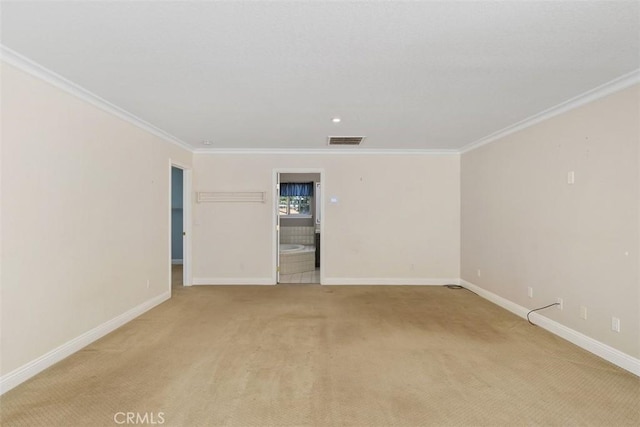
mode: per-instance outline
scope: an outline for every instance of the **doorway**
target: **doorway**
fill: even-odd
[[[322,284],[322,264],[321,247],[322,225],[322,170],[279,170],[275,172],[276,180],[275,210],[276,226],[276,261],[275,265],[276,275],[276,283],[283,284]]]
[[[184,218],[183,197],[183,170],[172,165],[171,172],[171,259],[172,269],[171,280],[172,288],[181,287],[183,286],[183,227]]]
[[[190,254],[190,233],[191,201],[190,197],[191,191],[191,170],[174,163],[170,163],[170,236],[169,240],[170,276],[171,289],[176,290],[180,289],[184,286],[191,286]]]

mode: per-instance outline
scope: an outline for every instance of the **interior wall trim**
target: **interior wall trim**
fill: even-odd
[[[533,125],[623,89],[636,84],[640,83],[640,69],[637,69],[570,99],[468,144],[458,149],[370,149],[366,148],[283,149],[236,149],[214,148],[195,148],[173,135],[121,108],[47,68],[1,44],[0,45],[0,60],[51,84],[162,139],[195,154],[216,154],[220,155],[239,154],[294,155],[459,155],[475,149]]]
[[[192,153],[194,149],[185,142],[171,134],[149,123],[129,112],[113,104],[99,96],[28,58],[0,44],[0,59],[4,62],[21,70],[46,82],[98,108],[132,124],[141,129]]]
[[[431,155],[436,156],[459,155],[459,150],[455,149],[379,149],[353,148],[346,148],[338,149],[334,148],[316,149],[246,149],[198,148],[193,150],[194,154],[215,155],[357,155]]]
[[[464,146],[458,151],[462,154],[478,148],[543,121],[559,115],[636,84],[640,84],[640,69],[636,69],[615,79],[603,84],[554,106],[488,135]]]
[[[460,280],[456,278],[381,278],[377,277],[357,278],[343,278],[329,277],[324,279],[323,285],[401,285],[405,286],[409,285],[422,286],[441,286],[449,284],[457,284]]]
[[[540,327],[620,367],[640,377],[640,359],[635,358],[610,346],[565,326],[534,311],[530,316],[533,322]],[[525,319],[530,310],[511,301],[497,295],[461,278],[460,285],[466,287],[487,300]]]
[[[8,391],[51,366],[170,298],[171,292],[167,291],[88,331],[26,364],[0,377],[0,395]],[[640,360],[563,325],[537,313],[532,313],[531,317],[537,325],[562,338],[640,377]],[[363,278],[326,278],[324,285],[432,285],[459,284],[473,291],[481,297],[525,319],[529,309],[497,295],[463,279],[421,278],[412,279],[402,278],[397,279]],[[274,285],[272,278],[194,278],[194,285]]]
[[[58,362],[83,348],[163,302],[171,298],[171,291],[167,291],[159,295],[150,299],[80,335],[63,344],[41,356],[10,372],[0,377],[0,395],[1,395]]]
[[[192,283],[194,285],[275,285],[275,284],[272,278],[244,278],[226,277],[210,278],[194,277]]]

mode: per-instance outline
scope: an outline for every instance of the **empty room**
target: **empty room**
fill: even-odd
[[[103,426],[136,425],[197,426],[640,426],[640,1],[0,1],[0,426]]]

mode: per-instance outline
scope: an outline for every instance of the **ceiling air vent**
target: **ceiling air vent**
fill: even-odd
[[[328,139],[328,145],[333,146],[356,146],[361,144],[365,137],[363,136],[329,136]]]

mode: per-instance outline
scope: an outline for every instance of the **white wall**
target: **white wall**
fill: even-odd
[[[640,357],[639,199],[640,90],[637,85],[588,104],[466,153],[462,157],[461,278],[521,306],[532,308],[556,302],[557,296],[564,299],[564,310],[545,310],[544,315],[561,324],[634,357]],[[611,316],[621,318],[621,333],[611,332]],[[567,173],[575,170],[575,185],[567,185]],[[580,318],[580,305],[588,308],[587,321]],[[534,298],[527,298],[527,287],[534,289]]]
[[[250,283],[270,283],[273,272],[273,193],[272,178],[274,168],[319,168],[325,171],[322,183],[325,191],[322,245],[326,283],[335,283],[373,282],[423,282],[430,278],[445,283],[447,279],[459,277],[459,155],[249,155],[195,154],[194,159],[194,191],[267,191],[267,204],[215,203],[197,204],[194,208],[194,282],[209,283],[229,278]],[[339,199],[337,204],[328,203],[331,196]]]
[[[4,375],[147,301],[170,292],[169,260],[169,158],[189,166],[192,154],[51,85],[11,66],[2,64],[2,140],[1,181],[2,185],[1,356],[0,372]]]

